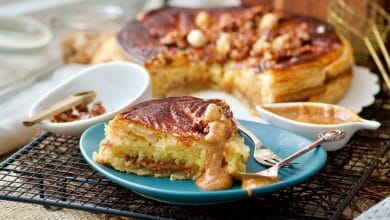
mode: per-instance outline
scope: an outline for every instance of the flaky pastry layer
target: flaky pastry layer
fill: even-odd
[[[184,139],[162,132],[151,129],[142,124],[125,119],[121,116],[117,116],[105,127],[106,138],[102,141],[99,152],[93,154],[93,159],[99,163],[111,166],[118,170],[139,175],[149,175],[159,177],[164,177],[168,176],[172,179],[195,179],[201,175],[204,171],[206,162],[206,150],[211,147],[211,144],[203,140],[188,137]],[[225,159],[227,171],[233,175],[245,170],[245,163],[248,157],[248,148],[244,145],[243,140],[236,132],[226,143],[226,152]]]

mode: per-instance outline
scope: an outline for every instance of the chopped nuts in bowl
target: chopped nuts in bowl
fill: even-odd
[[[60,113],[53,116],[50,119],[51,122],[56,123],[70,122],[94,117],[100,115],[104,114],[106,110],[100,101],[97,101],[99,102],[95,102],[89,109],[89,106],[85,104],[81,104],[76,106],[73,108]]]
[[[68,96],[75,93],[88,90],[95,91],[97,95],[96,100],[100,101],[104,104],[105,112],[99,104],[94,106],[90,105],[91,108],[90,112],[95,112],[95,117],[88,117],[82,120],[70,120],[67,116],[74,117],[69,114],[65,114],[63,118],[59,121],[53,122],[49,119],[37,124],[40,127],[50,132],[76,136],[80,135],[85,129],[99,122],[111,119],[118,113],[127,107],[152,98],[152,93],[149,74],[143,67],[136,64],[125,62],[113,62],[93,66],[81,71],[73,77],[54,88],[39,99],[30,109],[28,116],[33,117],[54,104]],[[79,106],[79,111],[84,111],[86,106]],[[81,118],[81,113],[79,119]]]

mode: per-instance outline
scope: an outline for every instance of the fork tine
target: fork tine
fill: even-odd
[[[261,164],[269,167],[274,165],[283,159],[276,154],[270,149],[264,146],[262,142],[249,130],[243,126],[237,121],[236,120],[236,124],[239,130],[251,139],[254,144],[254,151],[253,156],[255,160],[256,161]],[[288,166],[284,166],[284,167],[288,167],[292,166],[289,162]],[[255,156],[258,155],[262,155],[258,157]],[[271,158],[272,160],[269,159]]]
[[[276,163],[269,162],[265,160],[259,160],[261,161],[257,161],[259,162],[263,165],[268,166],[272,166]]]
[[[273,164],[270,166],[274,165],[279,162],[279,161],[274,158],[267,158],[265,161],[269,164]],[[300,164],[298,163],[291,162],[287,164],[282,167],[288,168],[292,167],[297,164]],[[271,159],[273,160],[270,160]]]
[[[270,158],[277,163],[283,160],[284,159],[275,154],[272,154],[274,155]],[[287,166],[290,167],[294,165],[295,164],[300,164],[296,162],[291,162],[285,165],[289,165]]]
[[[272,157],[269,159],[275,163],[277,163],[281,161],[281,159],[277,159],[277,158]]]

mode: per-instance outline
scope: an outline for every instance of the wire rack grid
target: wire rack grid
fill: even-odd
[[[144,198],[129,190],[116,185],[91,169],[80,153],[77,138],[48,133],[44,134],[0,164],[0,199],[41,204],[51,209],[70,208],[116,215],[155,219],[185,219],[244,218],[267,219],[288,218],[337,219],[356,193],[359,188],[375,168],[385,153],[389,150],[390,142],[390,98],[387,91],[382,91],[376,98],[375,104],[363,111],[362,116],[382,122],[381,128],[376,131],[359,131],[344,148],[335,152],[329,152],[327,164],[320,172],[307,181],[298,185],[284,189],[272,194],[224,204],[204,206],[182,206],[163,203]]]

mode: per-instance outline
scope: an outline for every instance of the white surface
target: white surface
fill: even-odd
[[[357,113],[361,112],[363,107],[369,106],[374,103],[375,99],[375,95],[380,91],[380,87],[378,83],[378,76],[370,72],[368,68],[359,66],[354,66],[354,73],[350,88],[348,90],[344,96],[336,103],[339,105],[347,108]]]
[[[341,149],[350,139],[357,130],[364,129],[369,129],[373,130],[377,129],[380,125],[380,123],[375,121],[363,120],[360,122],[350,122],[339,124],[313,124],[300,122],[289,119],[276,114],[263,108],[259,106],[256,109],[263,119],[269,124],[300,134],[313,140],[317,139],[319,133],[325,130],[334,129],[341,129],[345,131],[346,136],[341,140],[329,143],[322,144],[323,148],[328,151],[332,151]],[[270,108],[281,108],[295,106],[303,106],[301,105],[319,107],[324,109],[328,109],[332,107],[339,108],[339,106],[334,106],[334,105],[318,103],[302,102],[292,102],[290,103],[284,103],[268,104],[263,106]],[[344,111],[348,111],[346,108]]]
[[[22,90],[15,93],[9,97],[0,97],[0,141],[1,145],[0,150],[0,155],[7,153],[18,147],[22,146],[32,140],[37,131],[36,127],[26,127],[21,123],[28,115],[28,110],[37,99],[43,94],[50,90],[56,85],[62,82],[71,75],[69,74],[79,71],[82,67],[78,65],[72,65],[55,71],[55,72],[44,80],[36,83],[27,89]]]
[[[52,34],[47,27],[38,21],[32,18],[28,17],[1,16],[0,16],[0,48],[8,50],[36,49],[47,45],[52,39]]]
[[[90,118],[73,122],[59,123],[52,123],[49,119],[37,124],[37,125],[50,132],[78,136],[87,128],[94,124],[111,119],[121,111],[130,106],[152,98],[152,92],[149,74],[145,68],[139,65],[127,62],[113,62],[111,63],[105,63],[90,67],[74,75],[70,78],[60,84],[50,91],[44,94],[31,108],[29,112],[29,117],[33,117],[57,102],[64,99],[73,94],[85,91],[94,91],[98,94],[94,101],[101,101],[106,110],[104,114]]]
[[[85,66],[77,65],[69,65],[58,69],[51,76],[44,80],[35,84],[31,87],[13,95],[12,97],[5,99],[0,97],[0,141],[2,144],[0,150],[0,155],[10,151],[13,149],[29,142],[36,132],[36,128],[24,127],[21,122],[27,117],[29,109],[35,101],[39,99],[44,94],[54,87],[68,78],[73,76],[75,72],[77,72],[85,68]],[[372,104],[374,100],[374,94],[380,90],[377,84],[377,76],[369,72],[368,68],[360,67],[355,68],[355,74],[352,85],[340,104],[357,112],[365,106]],[[245,107],[235,98],[223,92],[213,91],[203,91],[193,94],[199,97],[208,98],[214,98],[216,97],[225,99],[231,106],[234,113],[235,117],[248,120],[263,121],[254,115],[250,114]]]
[[[0,15],[15,16],[34,12],[39,11],[46,9],[58,7],[68,4],[81,1],[82,0],[12,0],[14,1],[9,1],[8,3],[0,5]]]

